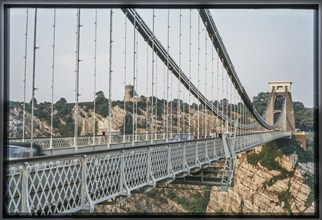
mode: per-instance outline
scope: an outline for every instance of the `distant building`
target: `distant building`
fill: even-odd
[[[139,97],[135,96],[137,97],[134,97],[135,90],[134,92],[134,86],[132,85],[125,85],[124,100],[122,101],[127,102],[131,102],[135,101],[138,102],[142,101],[146,101],[146,98],[143,96]]]
[[[134,86],[132,85],[125,85],[125,91],[124,98],[124,102],[131,101],[133,98],[134,90]]]

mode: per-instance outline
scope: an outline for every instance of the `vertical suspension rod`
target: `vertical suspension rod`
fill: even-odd
[[[158,83],[157,84],[158,80],[158,59],[156,55],[155,64],[155,83],[156,81],[155,86],[155,98],[156,96],[155,105],[155,116],[157,121],[157,117],[158,101],[158,94],[157,96],[158,89],[158,85],[157,87]],[[157,122],[155,125],[155,130],[154,137],[155,141],[157,138]],[[156,52],[155,52],[156,54],[158,53]]]
[[[135,129],[135,122],[134,117],[136,117],[135,114],[135,103],[134,98],[135,88],[136,74],[136,40],[136,19],[134,20],[133,33],[133,91],[132,108],[132,146],[134,146],[135,134],[134,135]]]
[[[212,77],[211,84],[212,86],[211,89],[212,87],[211,91],[212,97],[211,99],[214,104],[214,50],[212,46],[211,48],[211,69]],[[214,118],[211,120],[212,122],[211,128],[214,129],[215,125]],[[212,42],[213,41],[213,37],[211,37]]]
[[[229,82],[230,88],[230,103],[229,107],[230,115],[231,119],[234,121],[232,110],[233,101],[232,90],[233,85],[231,81]],[[233,124],[231,124],[231,132],[235,131],[233,129]]]
[[[169,140],[169,105],[168,107],[169,99],[169,47],[170,49],[169,42],[169,27],[170,29],[169,20],[169,14],[170,10],[168,8],[167,15],[167,55],[166,59],[167,71],[167,81],[166,79],[167,86],[166,84],[167,90],[167,95],[166,99],[167,101],[166,116],[167,120],[166,129],[166,142],[170,141]],[[171,127],[171,131],[172,133],[172,129]]]
[[[152,42],[152,75],[152,87],[151,104],[151,135],[151,143],[153,143],[154,139],[153,135],[154,129],[154,83],[155,85],[154,78],[155,80],[154,71],[154,61],[155,63],[154,56],[154,48],[155,44],[154,43],[154,39]],[[155,11],[153,8],[152,21],[152,32],[154,35],[154,27],[155,15]]]
[[[51,99],[51,126],[50,147],[49,146],[50,150],[53,146],[52,147],[53,141],[53,119],[54,101],[54,85],[55,67],[55,46],[56,28],[56,9],[54,9],[54,13],[53,30],[53,36],[52,53],[52,77],[51,92],[52,94]]]
[[[22,137],[24,143],[25,137],[25,124],[26,100],[26,86],[27,68],[27,61],[28,43],[28,32],[29,14],[29,10],[27,7],[26,12],[26,18],[25,35],[25,43],[24,60],[24,81],[23,79],[24,87],[24,91],[23,108],[23,132]]]
[[[166,74],[165,67],[167,66],[163,65],[163,84],[164,82],[163,87],[163,140],[165,140],[166,136],[166,129],[165,131],[166,125],[166,116],[165,118],[166,114]]]
[[[225,112],[224,107],[225,107],[224,104],[224,64],[222,60],[221,77],[221,82],[222,80],[221,87],[222,92],[221,95],[221,111],[224,113]],[[224,119],[222,119],[221,128],[222,134],[224,131]]]
[[[229,106],[228,108],[230,100],[228,99],[229,97],[229,89],[228,76],[226,68],[225,67],[226,72],[225,77],[226,75],[226,101],[227,99],[226,108],[226,114],[229,118]],[[229,132],[229,125],[227,120],[226,123],[226,131]]]
[[[181,78],[181,74],[179,74],[178,89],[178,96],[177,113],[178,121],[177,125],[178,129],[177,129],[179,136],[179,141],[180,139],[181,123],[180,119],[181,121],[181,82],[180,84]],[[182,35],[181,30],[181,20],[182,18],[181,9],[179,9],[179,67],[181,72],[181,39]]]
[[[149,106],[149,98],[148,100],[149,94],[149,46],[147,42],[146,44],[146,98],[146,119],[145,117],[146,125],[146,141],[148,141],[149,133],[148,127],[149,117],[149,111],[150,113]],[[148,39],[145,40],[148,41]]]
[[[127,74],[127,41],[127,18],[126,16],[127,12],[125,12],[125,19],[124,24],[125,28],[124,33],[124,90],[126,86]],[[127,113],[126,108],[126,101],[124,96],[124,114],[123,131],[123,142],[125,142],[126,132],[126,117]]]
[[[197,74],[198,75],[197,84],[197,88],[200,92],[200,17],[198,14],[198,65],[197,63],[198,67]],[[199,92],[198,94],[198,103],[197,110],[198,114],[197,127],[197,139],[199,139],[200,131],[200,101]]]
[[[218,80],[216,80],[217,84],[216,87],[217,85],[217,89],[216,100],[217,98],[216,108],[219,109],[219,60],[220,58],[218,53],[218,49],[216,49],[217,51],[217,75],[216,79]],[[218,118],[219,120],[218,114],[216,114],[216,128],[218,133],[219,131],[219,122]]]
[[[74,122],[75,120],[74,127],[74,149],[76,153],[78,149],[77,143],[78,129],[78,106],[79,88],[79,68],[80,58],[79,60],[80,52],[79,53],[80,45],[80,26],[81,28],[80,21],[80,9],[77,9],[77,23],[76,42],[76,62],[75,87],[75,115]]]
[[[207,76],[207,70],[208,72],[207,65],[207,60],[208,56],[206,55],[208,55],[207,50],[207,41],[208,35],[207,37],[207,32],[205,29],[205,95],[207,98],[207,88],[208,86],[207,79],[208,81]],[[206,140],[207,136],[207,120],[206,115],[207,113],[206,106],[204,106],[204,137]],[[204,25],[207,26],[207,24]]]
[[[33,52],[33,65],[32,84],[32,106],[31,125],[31,142],[29,154],[30,157],[33,157],[33,143],[34,121],[33,123],[34,117],[35,93],[36,87],[35,89],[36,67],[36,50],[39,48],[35,45],[37,45],[37,8],[35,8],[34,23],[34,33]]]
[[[189,16],[189,79],[191,82],[191,64],[192,60],[191,55],[191,48],[192,44],[191,37],[191,28],[192,30],[191,15],[192,9],[190,9]],[[189,97],[188,112],[189,116],[188,129],[188,133],[191,134],[191,87],[189,84]]]
[[[233,111],[232,109],[233,113],[234,111],[233,118],[235,122],[237,118],[236,111],[236,91],[234,87],[233,88]],[[233,129],[236,130],[236,128]]]
[[[92,144],[95,145],[96,127],[96,82],[97,64],[97,9],[95,9],[95,13],[94,30],[94,64],[93,79],[94,77],[93,86],[93,110],[94,114],[93,115],[93,139]]]
[[[134,120],[135,126],[135,140],[136,142],[138,137],[137,128],[137,116],[138,112],[137,107],[138,87],[138,58],[139,54],[138,39],[138,33],[137,28],[135,28],[136,36],[137,34],[135,44],[136,50],[135,63],[136,61],[135,76],[134,91],[133,96],[134,94],[135,111],[135,122]]]
[[[110,148],[111,140],[111,132],[112,116],[111,118],[112,110],[111,112],[112,104],[112,71],[113,73],[112,66],[112,52],[113,34],[113,13],[113,9],[110,9],[110,30],[109,53],[109,91],[108,110],[109,119],[108,130],[109,133],[108,138],[109,136],[108,143],[108,149]]]

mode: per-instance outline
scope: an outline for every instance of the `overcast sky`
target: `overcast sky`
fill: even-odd
[[[246,90],[251,98],[259,93],[268,91],[268,81],[292,81],[292,91],[293,101],[303,102],[305,106],[312,107],[313,103],[313,10],[272,9],[215,9],[211,13],[237,73]],[[198,10],[192,10],[192,27],[189,26],[189,9],[180,10],[182,14],[181,31],[181,57],[179,53],[180,38],[179,33],[179,9],[171,9],[170,14],[169,42],[170,48],[169,53],[187,76],[191,76],[192,81],[197,87],[198,83],[198,37],[200,41],[199,73],[200,75],[199,90],[209,98],[219,99],[223,97],[232,97],[232,94],[223,94],[221,87],[226,87],[226,75],[222,76],[222,69],[220,64],[217,68],[217,58],[207,37],[202,22],[200,22],[200,34],[198,34]],[[137,91],[139,95],[152,95],[152,69],[155,74],[156,87],[154,93],[160,98],[165,97],[165,81],[167,72],[166,67],[160,60],[156,59],[156,65],[152,68],[152,60],[151,49],[147,47],[141,36],[138,37],[138,56],[136,61],[133,51],[134,40],[132,24],[127,20],[126,43],[127,49],[125,54],[125,17],[121,10],[114,8],[113,23],[112,69],[113,69],[112,99],[123,99],[124,93],[124,81],[128,84],[133,84],[133,62],[137,62]],[[68,102],[74,102],[75,76],[76,60],[75,56],[76,42],[76,9],[57,9],[55,56],[55,84],[54,99],[55,103],[60,97],[65,97]],[[37,44],[36,65],[36,99],[42,101],[51,101],[51,93],[53,25],[53,9],[38,9],[38,16]],[[10,100],[23,101],[24,56],[26,15],[26,9],[15,9],[10,9]],[[95,9],[81,9],[80,58],[80,101],[93,101],[94,67],[94,27]],[[102,90],[108,97],[109,43],[109,9],[98,9],[97,38],[97,82],[96,91]],[[26,101],[30,101],[31,95],[34,18],[34,9],[30,9],[28,27],[27,84]],[[155,35],[167,50],[167,9],[157,9],[155,13]],[[152,30],[152,9],[140,9],[139,13]],[[179,85],[177,80],[172,78],[172,98],[176,98]],[[191,29],[191,62],[189,62],[189,35]],[[181,98],[187,100],[188,92],[182,89]],[[125,63],[126,54],[126,69],[124,69]]]

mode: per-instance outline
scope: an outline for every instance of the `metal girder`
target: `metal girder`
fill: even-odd
[[[198,100],[202,103],[211,111],[216,115],[230,124],[243,129],[250,129],[256,127],[258,122],[260,124],[265,128],[271,130],[278,127],[278,121],[273,125],[267,124],[254,107],[239,79],[223,43],[220,37],[219,33],[211,16],[209,10],[205,9],[198,9],[201,17],[205,25],[209,35],[211,38],[213,35],[213,43],[216,49],[218,48],[218,55],[223,58],[223,63],[226,67],[227,72],[239,94],[247,107],[254,116],[257,122],[248,125],[244,125],[234,121],[217,108],[214,104],[207,99],[189,79],[162,45],[140,16],[135,9],[127,8],[123,8],[121,9],[133,25],[135,24],[138,31],[147,43],[154,51],[163,63],[168,66],[169,69],[173,74],[194,96]]]
[[[221,111],[202,94],[198,89],[189,79],[183,72],[181,68],[177,65],[175,61],[165,49],[140,16],[135,9],[125,8],[121,9],[133,25],[135,24],[138,31],[145,40],[148,45],[154,50],[162,62],[169,67],[170,70],[173,74],[192,94],[212,112],[223,120],[228,121],[229,124],[235,125],[239,128],[246,129],[253,128],[242,124],[237,123],[226,115]]]
[[[200,16],[203,21],[208,34],[212,39],[213,44],[219,56],[222,60],[223,64],[226,68],[227,73],[233,83],[235,88],[241,97],[247,107],[252,114],[261,125],[267,129],[273,129],[278,127],[276,122],[274,125],[269,125],[261,116],[254,107],[248,95],[240,81],[230,58],[222,40],[209,10],[207,9],[198,9]]]

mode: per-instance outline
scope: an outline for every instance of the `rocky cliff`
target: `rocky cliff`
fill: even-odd
[[[314,213],[314,201],[312,204],[308,204],[308,200],[311,190],[309,186],[304,183],[305,178],[288,157],[284,156],[279,160],[279,164],[287,170],[295,174],[291,177],[278,180],[271,185],[267,182],[280,174],[280,172],[275,170],[270,170],[260,165],[256,167],[247,162],[246,153],[241,153],[236,161],[236,169],[234,187],[230,188],[226,193],[215,191],[211,192],[210,200],[207,209],[208,213],[220,212],[222,213],[245,214],[288,214],[292,213],[296,214],[307,213]]]
[[[22,138],[23,130],[23,113],[22,109],[14,108],[10,110],[8,124],[8,138]],[[34,137],[46,137],[44,136],[50,137],[50,135],[51,131],[50,126],[47,122],[43,121],[36,117],[35,116],[33,120],[34,126]],[[31,129],[31,118],[32,118],[30,113],[26,112],[25,115],[25,137],[30,137]],[[53,136],[60,136],[60,134],[59,130],[54,128],[53,131]]]

